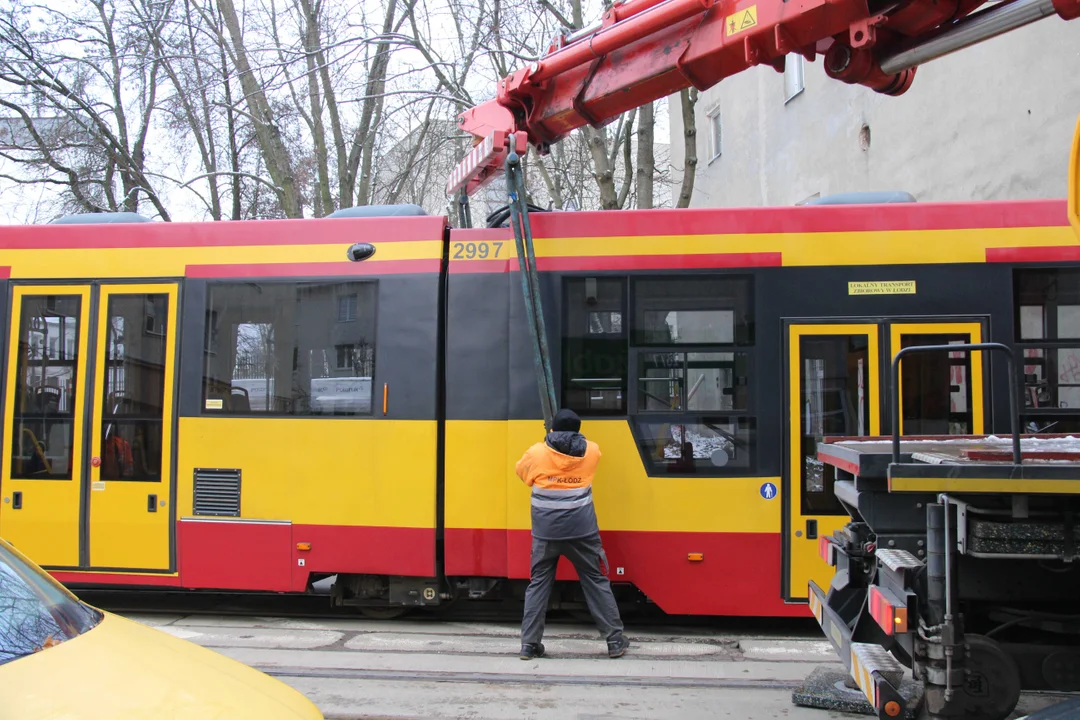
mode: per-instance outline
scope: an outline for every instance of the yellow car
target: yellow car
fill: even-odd
[[[258,671],[202,647],[86,605],[9,544],[0,539],[0,719],[5,720],[47,720],[51,718],[109,718],[169,720],[198,719],[323,720],[318,708],[300,693]]]

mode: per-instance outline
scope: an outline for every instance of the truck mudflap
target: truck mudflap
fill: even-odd
[[[826,593],[811,580],[808,589],[809,605],[824,634],[829,640],[852,678],[875,711],[879,720],[888,720],[904,716],[906,712],[906,702],[899,689],[906,670],[885,648],[867,643],[852,642],[850,629],[837,613],[828,606]]]

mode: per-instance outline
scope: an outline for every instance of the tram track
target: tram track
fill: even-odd
[[[255,665],[256,669],[277,678],[310,678],[340,680],[373,680],[411,682],[416,681],[458,683],[478,683],[488,685],[546,685],[591,686],[597,685],[648,688],[794,690],[799,682],[771,679],[659,677],[595,675],[526,675],[506,673],[486,673],[418,670],[405,672],[362,669],[314,669],[298,667],[262,667]]]
[[[515,624],[521,621],[522,604],[509,602],[492,607],[477,603],[462,603],[449,607],[414,609],[397,618],[379,619],[364,616],[356,607],[332,607],[328,597],[322,595],[286,597],[260,594],[222,595],[89,590],[80,592],[82,599],[92,605],[117,614],[136,614],[144,616],[190,616],[328,621],[352,620],[376,623],[390,631],[399,623],[409,623],[438,625],[444,623]],[[820,631],[813,619],[691,616],[673,616],[657,611],[627,612],[623,620],[634,629],[662,629],[695,633],[736,633],[743,637],[810,639],[820,639]],[[549,612],[548,621],[551,625],[591,624],[587,614],[555,609]]]

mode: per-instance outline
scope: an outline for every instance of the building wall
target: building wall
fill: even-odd
[[[785,76],[768,67],[756,67],[701,93],[696,110],[698,137],[698,170],[691,207],[794,205],[816,196],[851,191],[900,190],[913,194],[919,202],[1065,197],[1068,157],[1080,106],[1080,23],[1051,18],[920,67],[910,90],[901,97],[889,97],[827,78],[820,55],[813,63],[804,62],[805,89],[785,103]],[[684,163],[683,128],[678,96],[670,97],[673,179],[677,189]],[[710,114],[719,111],[722,131],[721,153],[713,158]]]

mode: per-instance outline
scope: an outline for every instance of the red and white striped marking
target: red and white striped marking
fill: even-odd
[[[454,195],[464,188],[470,196],[501,172],[509,146],[509,133],[505,131],[494,131],[472,149],[451,173],[447,186],[447,194]],[[524,133],[516,133],[515,137],[517,153],[522,154],[527,150],[527,139]]]

